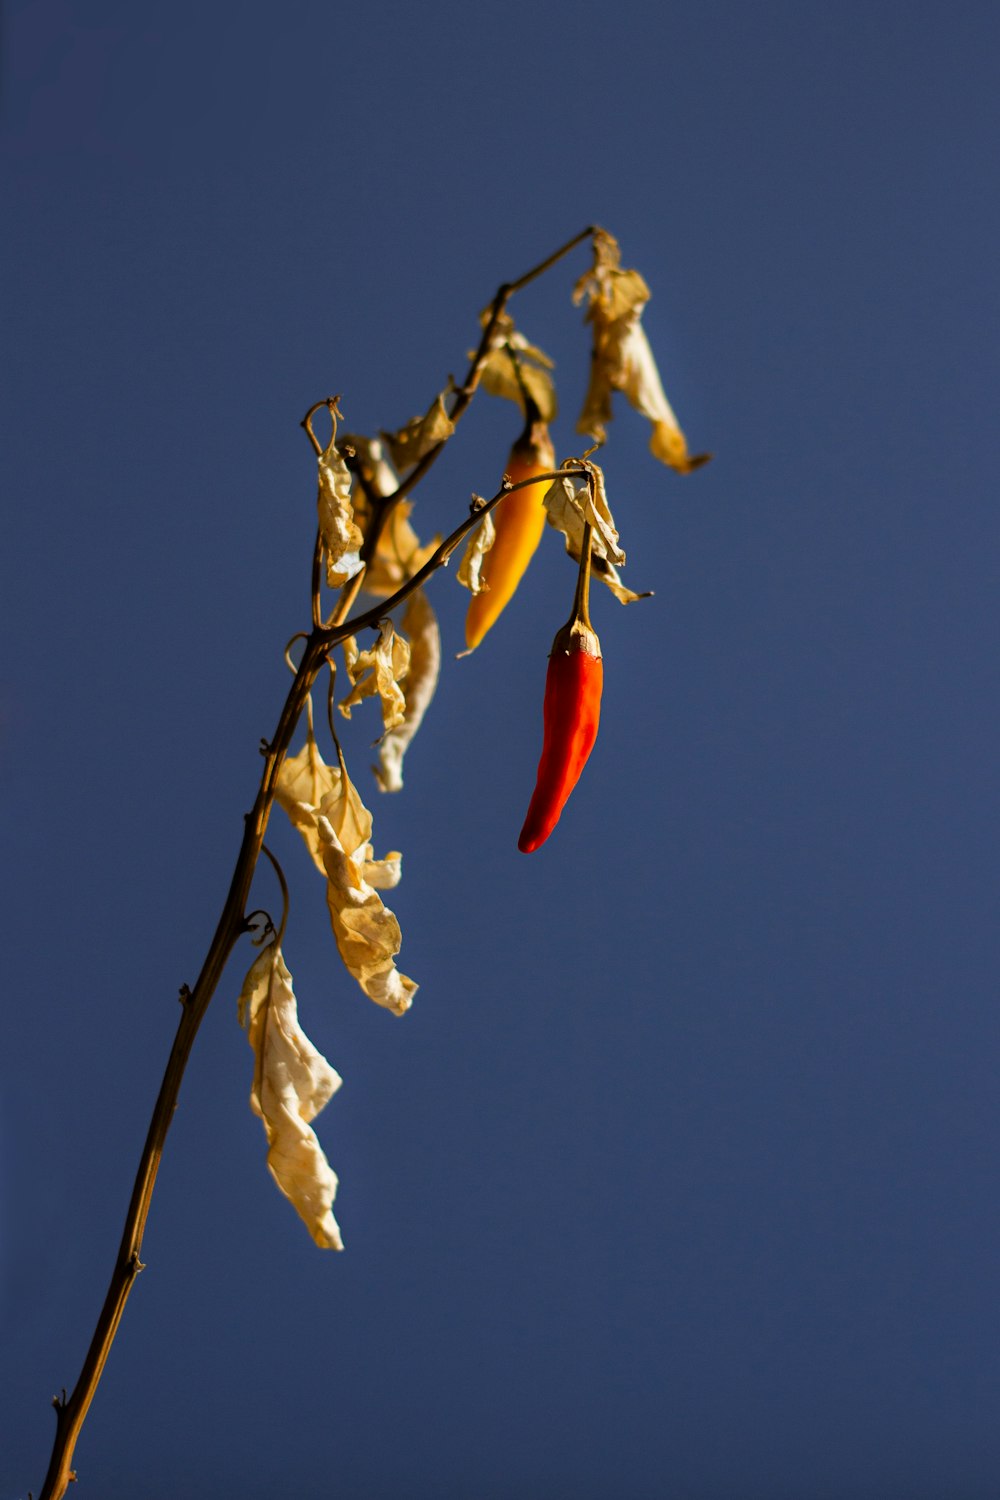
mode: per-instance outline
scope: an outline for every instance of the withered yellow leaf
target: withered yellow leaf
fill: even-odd
[[[346,772],[342,757],[338,768],[324,765],[311,735],[301,753],[285,760],[277,779],[276,794],[327,881],[327,901],[335,938],[343,963],[372,1000],[401,1015],[409,1006],[418,985],[397,970],[393,961],[402,943],[399,925],[393,913],[384,907],[377,892],[397,885],[401,872],[401,855],[395,851],[376,861],[371,844],[372,817]],[[318,790],[322,794],[317,804],[306,800]]]
[[[404,427],[392,433],[385,432],[381,434],[388,445],[393,464],[399,469],[406,469],[418,462],[433,448],[450,437],[454,430],[454,426],[444,406],[444,393],[440,393],[436,398],[425,415],[412,418]]]
[[[324,798],[315,821],[327,878],[327,902],[334,934],[343,962],[369,998],[398,1015],[410,1008],[417,985],[396,968],[394,960],[401,947],[401,931],[394,913],[384,906],[372,881],[386,875],[390,884],[394,872],[386,867],[395,865],[398,872],[398,854],[378,862],[370,860],[371,846],[363,844],[352,848],[341,840],[347,828],[340,816],[342,798],[335,794]]]
[[[351,477],[343,457],[336,445],[336,424],[334,434],[326,448],[318,455],[318,518],[328,586],[340,587],[358,572],[362,565],[359,553],[364,538],[355,521],[351,498]]]
[[[403,784],[402,767],[405,754],[419,728],[436,689],[440,670],[441,652],[440,634],[436,615],[423,589],[418,589],[409,597],[402,621],[402,628],[410,640],[410,668],[400,683],[405,699],[405,711],[402,723],[385,734],[379,745],[379,765],[373,768],[380,790],[386,792],[399,791]],[[376,884],[369,875],[369,883]]]
[[[567,551],[576,563],[580,560],[586,523],[592,527],[591,550],[593,575],[601,580],[621,603],[626,604],[648,596],[628,589],[622,584],[616,565],[625,564],[625,554],[619,544],[619,535],[607,501],[603,472],[599,465],[584,459],[573,459],[572,465],[586,467],[594,483],[578,484],[575,476],[566,475],[553,482],[543,499],[548,522],[564,536]]]
[[[240,1022],[246,1029],[255,1058],[254,1080],[250,1100],[252,1110],[262,1119],[268,1143],[267,1165],[280,1190],[291,1201],[318,1246],[340,1250],[344,1244],[331,1208],[339,1183],[310,1125],[343,1081],[300,1028],[291,977],[276,940],[263,949],[248,972],[237,1003]]]
[[[663,388],[656,363],[640,320],[651,292],[638,271],[621,269],[617,242],[604,231],[597,231],[594,242],[594,265],[578,282],[574,295],[575,301],[588,297],[587,319],[592,325],[593,342],[590,380],[577,430],[603,442],[606,437],[606,423],[613,419],[612,391],[621,391],[635,409],[654,425],[649,448],[659,460],[680,472],[688,472],[708,461],[710,455],[689,455],[686,440]]]
[[[405,699],[400,683],[408,671],[410,662],[410,648],[406,639],[397,634],[391,621],[386,619],[382,624],[375,646],[359,651],[355,636],[347,637],[343,644],[346,669],[353,687],[339,705],[342,714],[349,720],[352,708],[368,697],[377,695],[381,701],[384,727],[386,732],[402,724],[405,711]]]
[[[295,756],[289,756],[283,761],[276,780],[276,799],[302,837],[319,872],[326,875],[316,827],[318,809],[325,796],[340,793],[343,777],[339,767],[330,767],[323,761],[314,734],[310,729],[305,746]],[[362,837],[367,840],[372,832],[370,816],[357,797],[356,802],[357,828],[362,829],[367,815],[367,830]]]
[[[513,401],[524,412],[525,406],[523,386],[537,407],[541,419],[550,422],[556,418],[558,408],[554,383],[550,372],[554,363],[543,351],[531,344],[517,331],[509,314],[503,313],[496,321],[489,351],[481,368],[480,383],[489,394]],[[484,328],[492,315],[488,308],[479,316]]]
[[[543,499],[548,521],[568,539],[572,537],[577,545],[582,544],[584,524],[589,523],[593,530],[593,551],[619,565],[625,563],[625,554],[619,544],[619,534],[608,505],[602,468],[590,461],[573,459],[573,465],[586,468],[593,481],[578,484],[575,476],[563,476],[552,483]]]
[[[459,567],[456,574],[457,582],[469,590],[471,594],[476,595],[488,590],[488,584],[482,576],[482,567],[484,558],[494,544],[496,532],[492,512],[486,512],[476,527],[470,531]]]

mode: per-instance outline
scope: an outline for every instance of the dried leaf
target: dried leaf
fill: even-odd
[[[481,575],[484,557],[491,549],[495,540],[495,524],[491,512],[486,512],[477,526],[470,531],[459,567],[456,575],[458,583],[467,588],[475,596],[489,589],[488,585]]]
[[[593,484],[586,482],[579,486],[573,476],[563,477],[553,482],[543,499],[549,523],[568,538],[572,535],[582,541],[584,525],[589,522],[594,531],[593,548],[596,553],[619,565],[625,563],[625,554],[619,544],[619,535],[607,501],[603,473],[601,467],[586,460],[573,460],[573,466],[584,466],[593,479]]]
[[[262,1119],[268,1143],[267,1165],[280,1190],[292,1203],[320,1248],[343,1249],[340,1231],[330,1208],[339,1184],[310,1125],[341,1085],[341,1078],[300,1029],[291,978],[277,942],[272,942],[261,952],[247,974],[238,1002],[238,1014],[255,1055],[254,1081],[250,1099],[252,1110]]]
[[[393,464],[400,470],[409,468],[423,458],[427,452],[448,438],[454,431],[454,426],[444,407],[444,393],[440,393],[435,399],[428,411],[423,417],[417,416],[396,432],[381,434],[388,444]]]
[[[401,947],[401,932],[395,915],[382,904],[375,884],[394,883],[389,865],[399,862],[398,854],[378,863],[370,859],[371,844],[352,845],[343,841],[346,826],[340,816],[342,798],[334,794],[323,799],[316,822],[327,878],[327,900],[332,926],[342,960],[370,999],[400,1015],[410,1007],[417,985],[396,969],[394,960]]]
[[[555,420],[558,408],[554,383],[549,373],[554,363],[543,351],[529,343],[516,329],[509,314],[504,313],[497,319],[489,350],[481,370],[480,383],[489,394],[513,401],[524,411],[525,405],[521,382],[536,406],[542,419],[548,422]],[[479,317],[484,328],[491,317],[491,309],[486,309]],[[515,366],[507,345],[514,349],[521,376],[520,383]]]
[[[625,587],[616,568],[608,559],[592,555],[592,576],[599,579],[607,586],[619,603],[626,605],[652,596],[652,591],[637,592]]]
[[[351,497],[351,477],[344,460],[335,443],[336,423],[334,416],[334,432],[327,447],[318,457],[318,509],[319,529],[326,565],[327,584],[331,587],[340,587],[358,572],[362,566],[359,552],[364,536],[355,521]]]
[[[378,638],[374,646],[363,651],[358,649],[356,637],[347,637],[343,643],[346,669],[352,684],[351,690],[339,705],[341,713],[347,718],[351,718],[351,709],[367,697],[378,695],[382,706],[384,730],[388,731],[402,724],[405,711],[405,699],[400,683],[409,669],[410,651],[408,642],[396,632],[390,619],[382,623]]]
[[[573,299],[589,298],[587,320],[592,323],[593,341],[590,380],[577,430],[603,442],[606,437],[606,423],[612,419],[612,391],[622,391],[633,407],[654,424],[650,447],[656,457],[679,472],[688,472],[708,461],[709,454],[690,456],[684,436],[664,391],[656,363],[640,320],[643,308],[650,295],[648,287],[637,271],[619,269],[620,254],[615,239],[603,231],[596,231],[594,265],[578,282]]]
[[[402,622],[410,643],[410,667],[401,684],[405,699],[404,722],[384,735],[379,746],[379,765],[373,768],[380,790],[384,792],[399,791],[403,786],[402,767],[405,753],[418,730],[436,689],[440,669],[441,651],[440,633],[435,613],[423,589],[417,589],[409,598]]]
[[[304,748],[294,756],[287,757],[280,768],[276,783],[276,798],[303,839],[318,870],[325,875],[321,846],[316,829],[318,810],[325,797],[339,793],[342,785],[341,769],[327,766],[321,756],[314,734],[310,730]],[[357,797],[356,823],[358,831],[363,827],[366,810]],[[368,814],[367,831],[363,836],[369,840],[371,832],[371,820]]]
[[[401,877],[401,855],[394,851],[381,860],[374,860],[371,842],[372,817],[346,772],[342,759],[339,767],[324,766],[312,736],[303,751],[285,761],[278,776],[276,797],[302,836],[318,868],[327,877],[327,898],[333,930],[343,962],[370,998],[400,1015],[410,1006],[417,985],[396,970],[393,960],[401,945],[400,927],[393,913],[384,907],[376,891],[394,887]],[[307,796],[326,787],[318,804],[308,802]]]
[[[593,477],[593,488],[588,482],[578,486],[572,476],[564,476],[552,483],[544,498],[548,523],[563,534],[567,552],[578,563],[582,549],[585,525],[589,522],[592,528],[591,554],[593,575],[601,580],[621,603],[626,604],[650,595],[637,593],[622,585],[616,565],[625,563],[625,554],[618,542],[618,534],[606,497],[603,473],[600,467],[585,459],[572,459],[572,466],[584,466]]]
[[[390,597],[427,562],[440,543],[440,536],[423,546],[409,521],[414,506],[410,500],[405,499],[395,504],[387,522],[380,533],[375,555],[368,563],[363,584],[365,591],[374,597]],[[371,520],[371,508],[364,490],[383,498],[397,490],[399,480],[384,451],[381,441],[351,434],[342,437],[342,447],[354,449],[354,463],[364,481],[355,497],[355,517],[365,535]]]

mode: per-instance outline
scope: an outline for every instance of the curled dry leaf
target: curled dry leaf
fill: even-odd
[[[496,532],[494,520],[491,512],[486,512],[476,527],[470,532],[456,576],[458,583],[466,588],[475,596],[488,589],[488,585],[482,577],[482,567],[484,558],[494,544]]]
[[[418,985],[397,970],[393,961],[401,946],[400,927],[393,913],[384,907],[376,891],[394,887],[401,877],[401,856],[397,851],[375,861],[371,843],[372,818],[348,776],[342,758],[339,767],[328,767],[322,760],[312,734],[301,752],[282,763],[275,795],[306,844],[314,862],[327,879],[327,900],[334,934],[343,963],[369,997],[399,1015],[409,1008]]]
[[[576,562],[580,562],[585,526],[588,522],[592,528],[592,571],[624,605],[650,595],[632,591],[622,584],[616,565],[625,564],[625,554],[619,544],[619,534],[610,511],[606,495],[603,473],[599,465],[583,459],[572,459],[572,466],[585,466],[594,482],[577,485],[574,477],[568,475],[554,481],[546,493],[544,503],[548,522],[564,536],[567,552]]]
[[[503,312],[497,320],[491,340],[490,348],[481,369],[480,384],[489,394],[512,401],[525,411],[524,389],[532,399],[541,419],[551,423],[557,415],[557,402],[555,388],[550,372],[554,366],[552,361],[543,351],[529,343],[516,329],[509,314]],[[493,311],[488,308],[480,316],[481,325],[486,328]],[[514,350],[520,372],[520,381],[509,347]],[[475,351],[469,351],[470,359]]]
[[[323,761],[314,735],[310,729],[305,746],[296,755],[286,757],[281,766],[276,783],[276,798],[303,839],[317,869],[325,875],[320,842],[316,830],[316,813],[325,796],[339,792],[343,779],[340,769],[330,767]],[[371,825],[368,821],[368,838]],[[360,806],[361,815],[366,810]]]
[[[566,476],[553,482],[543,499],[549,523],[568,537],[571,531],[582,538],[584,524],[589,522],[594,532],[594,545],[601,555],[620,565],[625,563],[625,554],[619,545],[619,535],[609,508],[602,469],[596,464],[584,459],[573,459],[572,466],[585,468],[592,481],[577,485],[575,476]]]
[[[262,1119],[268,1143],[267,1165],[279,1188],[292,1203],[320,1248],[343,1249],[343,1242],[331,1208],[339,1184],[310,1124],[341,1085],[341,1078],[307,1038],[299,1024],[291,977],[276,940],[261,951],[247,975],[237,1003],[240,1022],[246,1029],[255,1058],[254,1082],[250,1098],[252,1110]]]
[[[444,393],[440,393],[435,399],[428,411],[423,417],[417,416],[400,429],[392,433],[383,432],[382,436],[387,442],[392,460],[397,469],[406,469],[418,462],[433,448],[450,437],[454,430],[454,426],[444,407]]]
[[[351,709],[367,697],[377,695],[381,702],[385,732],[404,723],[405,699],[400,683],[410,668],[410,648],[408,642],[396,632],[391,620],[384,620],[374,647],[359,651],[355,636],[347,637],[343,643],[346,670],[352,684],[351,690],[339,705],[341,713],[347,718],[351,718]]]
[[[318,456],[318,521],[328,586],[340,587],[357,573],[362,565],[359,553],[364,538],[355,520],[351,497],[351,477],[343,457],[336,445],[336,414],[331,412],[335,429],[328,445]]]
[[[388,520],[380,533],[374,557],[369,560],[364,579],[364,590],[374,597],[390,597],[425,564],[440,543],[440,536],[423,546],[409,520],[413,507],[412,502],[405,498],[394,505]],[[384,451],[381,441],[353,435],[342,437],[342,447],[354,449],[353,463],[363,480],[355,497],[355,518],[366,535],[373,511],[366,493],[381,498],[392,494],[398,487],[398,478]]]
[[[399,791],[403,785],[402,769],[404,756],[419,728],[436,689],[440,669],[441,653],[440,633],[435,613],[423,589],[417,589],[409,598],[401,625],[409,638],[410,659],[408,672],[400,683],[405,699],[405,711],[402,723],[385,734],[379,745],[379,763],[373,770],[380,789],[385,792]]]
[[[378,863],[366,857],[371,851],[370,844],[351,848],[350,830],[352,819],[343,817],[343,799],[335,794],[324,798],[315,821],[327,879],[327,901],[333,930],[343,962],[370,999],[400,1016],[410,1007],[417,985],[396,968],[394,960],[401,947],[401,932],[396,916],[382,904],[377,888],[384,876],[387,885],[398,879],[398,854]]]
[[[639,319],[651,292],[638,271],[620,269],[620,251],[614,237],[599,229],[594,236],[594,265],[578,282],[573,300],[588,299],[587,319],[592,324],[593,340],[590,382],[577,429],[603,442],[606,436],[606,423],[612,419],[612,391],[622,391],[633,407],[653,424],[650,449],[659,460],[684,474],[708,461],[710,454],[689,455],[685,438],[664,391],[653,354]]]

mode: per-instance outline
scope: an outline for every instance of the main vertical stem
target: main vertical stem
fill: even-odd
[[[142,1268],[140,1255],[145,1227],[164,1144],[177,1105],[180,1087],[192,1045],[233,948],[246,929],[244,913],[275,795],[276,780],[297,723],[328,649],[325,641],[314,631],[308,642],[265,757],[265,765],[254,806],[246,819],[244,835],[221,916],[194,989],[182,991],[183,1011],[154,1108],[128,1208],[123,1233],[109,1287],[77,1383],[68,1399],[56,1398],[57,1428],[50,1463],[38,1500],[61,1500],[74,1476],[72,1464],[75,1446],[98,1384],[134,1281]]]

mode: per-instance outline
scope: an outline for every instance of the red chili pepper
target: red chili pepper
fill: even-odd
[[[603,678],[603,665],[598,637],[590,625],[588,606],[590,563],[590,529],[586,529],[573,616],[554,638],[547,671],[543,710],[543,744],[536,784],[517,846],[524,853],[535,851],[550,836],[594,746],[598,730]]]

